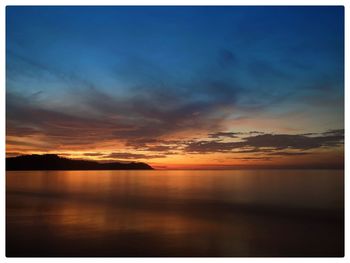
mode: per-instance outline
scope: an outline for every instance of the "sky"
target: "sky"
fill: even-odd
[[[220,169],[246,167],[307,168],[329,168],[342,167],[344,159],[344,7],[304,7],[224,6],[218,7],[160,6],[67,7],[7,6],[6,11],[6,155],[57,153],[62,157],[102,161],[143,161],[159,169]]]

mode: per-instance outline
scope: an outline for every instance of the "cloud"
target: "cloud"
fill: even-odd
[[[271,153],[267,153],[267,155],[285,156],[297,156],[311,154],[308,152],[269,152]]]
[[[104,158],[113,159],[146,159],[163,158],[167,156],[165,155],[156,155],[138,154],[123,152],[119,152],[121,153],[112,153],[107,155],[106,154]]]
[[[185,144],[187,142],[183,140],[172,140],[150,139],[135,139],[137,140],[132,140],[127,142],[124,146],[130,147],[135,150],[139,150],[151,152],[161,152],[167,155],[175,154],[177,153],[172,151],[181,150]]]
[[[6,142],[8,144],[18,146],[18,145],[23,146],[28,146],[32,148],[39,148],[46,149],[46,150],[50,148],[50,145],[48,143],[44,142],[37,141],[35,142],[31,142],[16,140],[7,139]]]
[[[163,152],[164,152],[176,149],[176,146],[170,146],[160,145],[156,145],[154,146],[149,146],[144,149],[147,151]]]
[[[273,158],[267,157],[242,157],[238,158],[234,158],[237,159],[245,161],[259,161],[263,160],[267,161],[265,160],[270,160]]]
[[[185,149],[186,152],[193,153],[208,153],[223,152],[227,152],[237,148],[239,148],[239,143],[235,142],[231,142],[211,141],[196,141],[198,142],[193,142],[189,143]]]
[[[239,136],[236,136],[243,133],[229,132],[217,132],[215,133],[211,133],[207,136],[210,138],[220,138],[224,137],[231,138],[236,138]]]
[[[344,136],[344,129],[333,129],[335,130],[330,130],[323,133],[323,135],[328,136]]]
[[[90,153],[85,153],[82,155],[87,156],[95,157],[98,156],[103,156],[106,154],[96,152],[92,152]]]
[[[229,142],[224,142],[216,140],[208,141],[197,141],[189,143],[184,150],[191,153],[202,153],[225,152],[234,152],[232,151],[246,148],[245,152],[253,152],[266,151],[266,148],[271,150],[283,150],[288,149],[305,151],[306,150],[315,149],[323,147],[334,147],[343,145],[344,139],[344,130],[333,130],[312,136],[287,134],[265,134],[253,136],[243,137],[241,141]]]
[[[244,138],[244,146],[256,147],[258,148],[269,147],[277,149],[288,149],[286,148],[292,149],[305,150],[322,147],[323,146],[328,147],[333,146],[337,146],[343,141],[343,136],[335,135],[310,137],[302,135],[274,134],[266,134],[250,137]]]

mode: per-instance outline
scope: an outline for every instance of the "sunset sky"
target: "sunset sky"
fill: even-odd
[[[6,156],[37,153],[55,153],[68,158],[107,161],[143,161],[157,168],[177,169],[255,167],[330,168],[343,166],[344,115],[344,7],[7,7],[6,30]]]

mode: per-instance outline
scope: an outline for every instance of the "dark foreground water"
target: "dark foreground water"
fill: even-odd
[[[230,171],[44,171],[6,172],[6,256],[342,256],[344,245],[343,195],[343,170],[232,170]]]

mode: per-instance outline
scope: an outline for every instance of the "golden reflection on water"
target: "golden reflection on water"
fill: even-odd
[[[206,256],[283,255],[287,254],[302,255],[316,251],[320,253],[337,254],[341,253],[341,247],[343,196],[343,171],[241,171],[51,171],[7,172],[6,184],[7,196],[6,200],[7,234],[8,253],[19,253],[39,255],[90,255],[189,255]],[[24,245],[23,241],[30,241],[34,247]],[[320,239],[325,243],[320,247]],[[309,242],[305,246],[301,242]]]
[[[236,170],[234,171],[41,171],[19,172],[8,172],[7,183],[7,191],[22,191],[44,193],[89,196],[93,196],[97,198],[119,196],[141,196],[145,198],[158,198],[165,199],[169,198],[178,200],[191,198],[198,199],[216,199],[239,203],[253,203],[276,204],[330,208],[334,206],[342,206],[343,194],[343,171],[324,171],[320,170],[308,171],[296,170],[278,171],[254,171]]]

